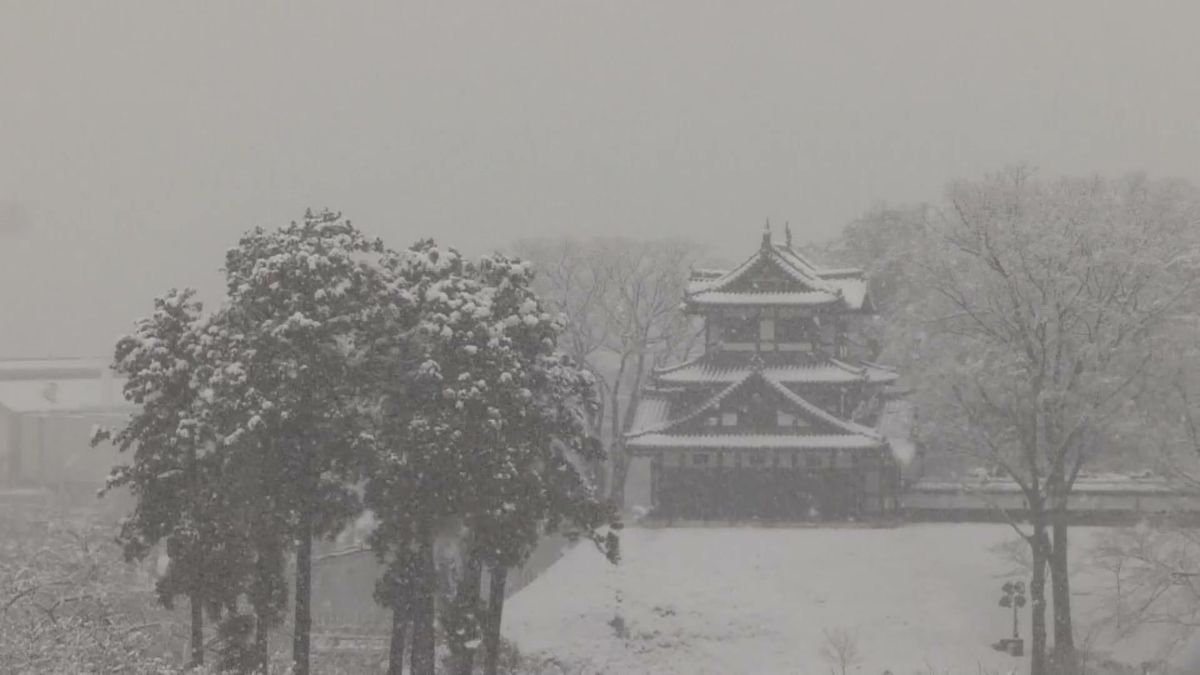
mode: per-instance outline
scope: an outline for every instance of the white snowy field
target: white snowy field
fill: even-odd
[[[623,562],[612,567],[590,545],[579,545],[505,606],[504,633],[529,655],[554,658],[579,673],[764,674],[827,675],[831,667],[820,655],[825,629],[847,628],[857,634],[862,663],[848,672],[876,675],[889,668],[895,675],[1027,672],[1028,662],[995,651],[989,645],[1011,634],[1011,613],[998,606],[1001,583],[1012,578],[1013,565],[992,549],[1016,536],[1008,526],[977,524],[919,524],[890,529],[798,529],[735,527],[629,528],[622,534]],[[1102,577],[1083,562],[1099,528],[1075,528],[1071,542],[1079,570],[1073,587],[1078,643],[1089,639],[1089,626],[1106,613]],[[1092,633],[1091,642],[1121,661],[1136,663],[1157,656],[1153,634],[1120,640]],[[1179,672],[1200,672],[1200,661],[1187,656]],[[619,637],[611,621],[619,614],[624,620],[626,637]],[[1028,639],[1028,607],[1021,615],[1021,636]]]

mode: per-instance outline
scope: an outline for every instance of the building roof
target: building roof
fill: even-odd
[[[713,270],[696,271],[688,285],[686,303],[695,306],[795,306],[810,307],[840,305],[846,309],[857,311],[871,308],[867,297],[867,282],[861,270],[852,268],[827,269],[819,267],[789,246],[771,242],[769,233],[764,233],[763,245],[745,261],[733,269],[723,273]],[[749,292],[734,289],[735,283],[760,265],[769,265],[779,270],[795,283],[795,289],[781,292]]]
[[[0,359],[0,381],[29,380],[99,378],[109,366],[105,360],[97,358],[19,358],[15,359]]]
[[[635,451],[642,450],[675,449],[728,449],[732,450],[779,449],[834,449],[867,450],[881,448],[879,440],[857,435],[802,435],[764,434],[690,435],[659,433],[651,433],[630,440],[628,446]]]
[[[1174,494],[1182,492],[1168,480],[1161,477],[1139,477],[1116,475],[1104,475],[1092,477],[1078,477],[1071,491],[1076,495],[1093,494]],[[1021,492],[1020,485],[1008,478],[995,478],[984,480],[973,478],[965,478],[961,481],[947,480],[922,480],[909,487],[910,491],[924,493],[961,494],[1008,494]]]
[[[752,293],[719,291],[704,291],[688,297],[688,302],[696,305],[717,306],[818,306],[834,304],[839,300],[838,296],[825,291],[781,292],[756,292]]]
[[[644,395],[639,400],[634,413],[634,419],[630,427],[631,433],[660,428],[669,422],[670,400],[660,395]]]
[[[0,408],[13,413],[110,413],[125,412],[134,408],[122,398],[121,389],[123,383],[119,380],[96,377],[83,379],[27,380],[0,381]]]
[[[771,379],[760,370],[750,370],[740,379],[727,385],[704,401],[682,414],[671,418],[669,405],[665,399],[649,397],[640,401],[635,416],[635,422],[627,437],[627,445],[632,448],[695,447],[697,443],[714,443],[713,447],[765,447],[761,443],[770,443],[772,448],[843,448],[879,448],[885,443],[884,438],[875,430],[838,417],[809,402],[780,382]],[[719,408],[721,402],[739,390],[748,386],[760,386],[774,391],[792,407],[793,411],[807,418],[818,420],[842,433],[816,435],[796,434],[709,434],[701,436],[693,433],[677,433],[678,428],[710,411]],[[827,440],[843,436],[848,440],[835,441]]]
[[[804,363],[775,364],[763,366],[762,371],[768,378],[786,384],[852,384],[857,383],[884,384],[896,381],[899,375],[893,370],[877,364],[865,363],[857,366],[832,358]],[[746,365],[719,365],[702,356],[681,364],[658,370],[653,374],[657,383],[672,385],[725,384],[741,380],[751,369]]]

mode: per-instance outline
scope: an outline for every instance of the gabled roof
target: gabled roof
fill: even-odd
[[[852,384],[857,383],[884,384],[894,382],[899,376],[894,370],[872,363],[863,363],[857,366],[832,358],[813,362],[764,365],[761,370],[766,377],[784,384]],[[655,371],[654,376],[656,382],[665,385],[694,385],[725,384],[741,380],[751,368],[745,365],[718,365],[704,355],[683,363]]]
[[[764,245],[740,265],[721,275],[711,279],[711,273],[707,274],[710,278],[694,279],[689,289],[689,293],[711,292],[724,291],[748,273],[761,265],[770,265],[780,270],[783,274],[804,287],[807,291],[822,291],[831,295],[836,295],[836,290],[825,282],[807,262],[802,262],[792,250],[772,245]]]
[[[835,269],[821,269],[790,246],[772,243],[765,233],[763,244],[753,255],[733,269],[722,274],[711,270],[704,270],[694,273],[687,290],[687,303],[698,305],[818,306],[841,303],[851,310],[869,309],[866,280],[861,270],[849,268]],[[762,265],[769,265],[779,270],[797,284],[798,289],[780,292],[748,292],[731,290],[732,286],[748,273]]]
[[[779,382],[772,379],[759,370],[750,370],[739,380],[731,383],[685,414],[674,419],[663,418],[665,408],[659,408],[659,401],[647,400],[647,412],[643,413],[641,403],[634,419],[647,421],[645,427],[636,423],[627,437],[632,442],[641,445],[641,438],[653,434],[665,434],[713,410],[719,409],[721,402],[740,389],[757,383],[773,391],[793,406],[794,410],[809,418],[818,420],[847,435],[863,436],[873,447],[883,444],[883,438],[874,430],[838,417],[809,402]],[[660,420],[655,423],[649,423],[651,419]]]
[[[832,449],[869,450],[881,447],[880,441],[859,435],[783,435],[779,434],[699,435],[676,435],[664,433],[650,433],[631,440],[630,445],[637,449],[739,449],[744,450],[769,449]]]

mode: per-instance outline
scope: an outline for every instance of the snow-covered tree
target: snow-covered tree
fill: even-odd
[[[309,673],[311,618],[311,568],[314,537],[336,534],[361,508],[354,487],[360,469],[361,415],[357,390],[361,326],[371,312],[380,281],[374,258],[382,249],[381,243],[367,238],[337,213],[308,213],[303,221],[271,232],[260,228],[247,233],[226,256],[228,319],[237,336],[238,352],[227,367],[243,371],[246,384],[239,398],[226,404],[238,412],[225,444],[243,451],[236,462],[247,474],[263,477],[258,500],[269,507],[295,540],[296,570],[293,654],[296,675]]]
[[[531,265],[496,255],[468,265],[456,251],[424,241],[383,261],[392,278],[388,293],[398,321],[375,344],[390,364],[375,369],[388,376],[380,380],[383,420],[376,438],[377,459],[366,485],[366,501],[382,521],[371,541],[390,568],[379,594],[394,593],[393,612],[407,607],[413,617],[413,673],[432,673],[434,602],[433,532],[441,522],[464,526],[465,563],[454,598],[443,607],[442,620],[458,671],[469,672],[482,631],[481,575],[484,565],[491,567],[493,597],[503,598],[503,580],[508,566],[522,562],[547,526],[556,527],[566,518],[590,528],[588,534],[612,522],[611,511],[593,492],[584,492],[583,462],[597,458],[596,446],[582,443],[588,432],[583,399],[595,407],[590,377],[553,354],[562,321],[546,312],[530,290]],[[403,654],[404,626],[395,625],[392,655]],[[493,601],[490,614],[498,622],[500,605]],[[568,462],[569,452],[575,451],[579,462]]]
[[[590,424],[599,404],[593,376],[570,358],[557,352],[557,340],[566,327],[565,317],[550,313],[532,289],[534,270],[530,263],[496,254],[482,259],[477,272],[491,296],[492,322],[489,341],[472,374],[490,385],[486,389],[473,385],[459,396],[478,412],[475,418],[484,424],[475,433],[480,446],[474,468],[476,488],[464,514],[471,541],[464,598],[457,605],[469,609],[478,607],[479,574],[485,565],[490,569],[490,588],[487,617],[475,630],[481,630],[486,652],[485,672],[495,672],[507,569],[525,562],[542,534],[564,531],[571,537],[586,536],[598,542],[615,562],[617,513],[589,481],[587,466],[603,456]],[[469,651],[461,659],[460,673],[470,673],[471,660]]]
[[[365,483],[364,498],[379,523],[369,539],[373,549],[388,569],[376,588],[376,597],[394,612],[390,672],[401,673],[407,625],[412,623],[412,673],[432,672],[435,657],[433,539],[437,521],[452,512],[457,471],[451,462],[454,439],[446,423],[434,421],[442,403],[434,344],[445,337],[425,319],[433,313],[428,305],[440,303],[462,286],[463,261],[456,251],[439,247],[427,239],[402,252],[388,253],[380,264],[388,281],[380,288],[378,308],[367,328],[371,347],[365,359],[371,365],[369,395],[377,416],[371,466]]]
[[[921,366],[916,374],[923,421],[961,452],[972,455],[1017,483],[1028,504],[1028,529],[1018,528],[1031,548],[1034,569],[1031,584],[1033,673],[1043,672],[1046,637],[1044,592],[1048,565],[1054,601],[1055,646],[1059,659],[1071,659],[1073,650],[1067,558],[1067,502],[1079,473],[1105,451],[1104,434],[1132,401],[1156,356],[1156,341],[1173,309],[1194,290],[1197,202],[1194,191],[1181,184],[1133,178],[1111,181],[1096,178],[1038,181],[1022,170],[1012,170],[981,181],[955,183],[927,241],[922,282],[931,293],[922,311]]]
[[[230,535],[230,515],[220,494],[219,468],[208,450],[214,445],[214,430],[208,409],[211,399],[206,397],[202,305],[193,299],[193,290],[173,290],[154,301],[154,313],[138,322],[135,331],[117,341],[113,369],[126,378],[123,396],[140,407],[124,426],[114,432],[100,428],[94,436],[94,444],[110,436],[119,449],[131,455],[131,462],[113,468],[106,490],[127,488],[136,500],[133,513],[123,521],[119,536],[127,560],[143,558],[156,544],[164,543],[170,564],[156,584],[161,603],[169,607],[177,596],[188,597],[191,605],[191,657],[193,665],[204,662],[204,607],[216,611],[233,603],[238,592],[221,570],[239,556],[239,548]]]

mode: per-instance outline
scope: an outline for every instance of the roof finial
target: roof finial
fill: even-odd
[[[762,247],[765,249],[769,249],[771,246],[771,234],[770,223],[769,218],[765,222],[762,238]]]
[[[790,229],[790,221],[785,221],[785,241],[787,248],[792,249],[792,235]]]

